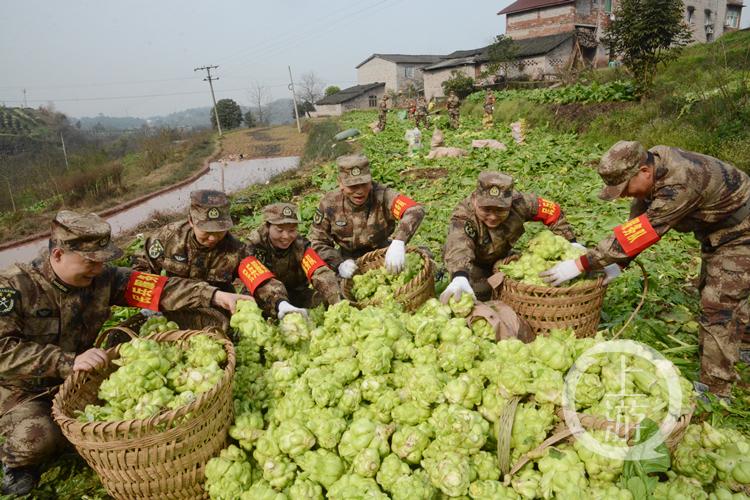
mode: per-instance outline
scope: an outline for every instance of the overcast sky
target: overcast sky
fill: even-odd
[[[193,72],[198,66],[217,65],[215,88],[218,98],[231,98],[246,106],[250,102],[248,88],[256,82],[268,88],[274,98],[289,96],[287,65],[291,65],[295,78],[312,70],[323,82],[344,87],[356,84],[356,65],[373,53],[441,54],[484,46],[504,30],[505,16],[495,15],[513,0],[274,0],[270,1],[246,0],[197,1],[193,0],[97,0],[79,1],[3,0],[1,8],[0,55],[0,103],[10,106],[22,105],[25,87],[28,105],[34,108],[52,101],[56,109],[75,117],[103,114],[115,116],[153,116],[211,104],[208,84],[202,80],[206,73]],[[746,12],[742,24],[747,27],[750,17]]]

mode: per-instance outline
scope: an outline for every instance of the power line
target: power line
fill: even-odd
[[[5,86],[0,86],[0,89],[19,89],[23,88],[28,89],[53,89],[70,88],[93,87],[115,86],[124,85],[132,85],[150,83],[158,83],[178,81],[193,81],[195,78],[168,78],[164,79],[145,80],[135,81],[108,82],[96,83],[89,83],[71,84],[36,86],[15,85]]]
[[[217,77],[212,77],[211,73],[211,69],[218,69],[218,66],[214,65],[215,66],[207,66],[195,68],[194,71],[201,71],[206,70],[207,76],[203,81],[208,81],[213,102],[214,108],[214,113],[218,130],[219,136],[222,137],[222,131],[219,117],[216,102],[212,81],[220,79]]]

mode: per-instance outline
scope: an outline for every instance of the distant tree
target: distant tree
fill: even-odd
[[[317,77],[313,71],[311,71],[301,75],[300,80],[297,86],[297,91],[302,102],[313,103],[322,97],[323,93],[323,82]]]
[[[684,18],[685,7],[682,0],[621,0],[614,13],[615,18],[605,30],[603,40],[609,47],[611,52],[621,57],[625,65],[633,75],[640,94],[644,94],[651,87],[658,65],[676,58],[680,49],[692,40],[692,33]]]
[[[341,90],[339,86],[333,85],[327,86],[324,92],[325,96],[329,96],[337,93]]]
[[[308,101],[297,102],[297,112],[300,117],[306,116],[310,117],[309,113],[315,111],[315,107],[314,104]],[[294,112],[294,108],[292,104],[292,117],[296,119]]]
[[[492,76],[500,74],[507,80],[511,67],[517,64],[517,46],[511,37],[503,35],[496,36],[493,44],[489,47],[488,52],[489,63],[485,72],[485,76]]]
[[[216,105],[216,114],[218,114],[222,129],[232,129],[240,126],[243,118],[240,106],[233,99],[220,99]],[[216,120],[213,111],[211,114],[211,123],[213,128],[216,128]]]
[[[459,71],[453,70],[450,78],[442,83],[443,92],[447,96],[451,91],[455,91],[458,96],[463,99],[464,98],[474,91],[474,80],[470,77]]]
[[[243,114],[243,119],[245,124],[248,128],[252,128],[256,126],[256,123],[255,118],[251,110],[248,109],[244,115]]]
[[[270,94],[267,88],[256,81],[251,86],[249,93],[249,97],[251,102],[254,106],[257,116],[256,124],[260,126],[267,125],[268,119],[266,112],[266,108],[270,101]]]

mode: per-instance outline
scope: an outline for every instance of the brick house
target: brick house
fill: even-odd
[[[318,100],[315,104],[315,111],[310,114],[314,117],[333,116],[340,116],[345,112],[354,109],[359,109],[376,108],[379,100],[385,93],[385,83],[381,82],[375,82],[363,85],[358,85],[341,90],[336,93]]]
[[[742,0],[726,0],[722,1],[712,0],[684,0],[685,8],[685,18],[692,30],[695,42],[711,42],[725,33],[739,29],[743,4]]]
[[[422,68],[439,61],[445,56],[437,55],[377,54],[373,54],[356,66],[358,84],[363,85],[375,82],[385,82],[385,92],[391,91],[400,92],[413,88],[420,91],[423,87],[423,81]]]

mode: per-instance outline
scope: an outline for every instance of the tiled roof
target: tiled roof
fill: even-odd
[[[315,103],[317,105],[331,105],[340,104],[355,98],[371,90],[385,85],[386,83],[378,82],[368,84],[360,85],[347,88],[329,96],[326,96]]]
[[[567,4],[576,2],[574,0],[518,0],[499,12],[498,15],[517,13],[532,10]]]

